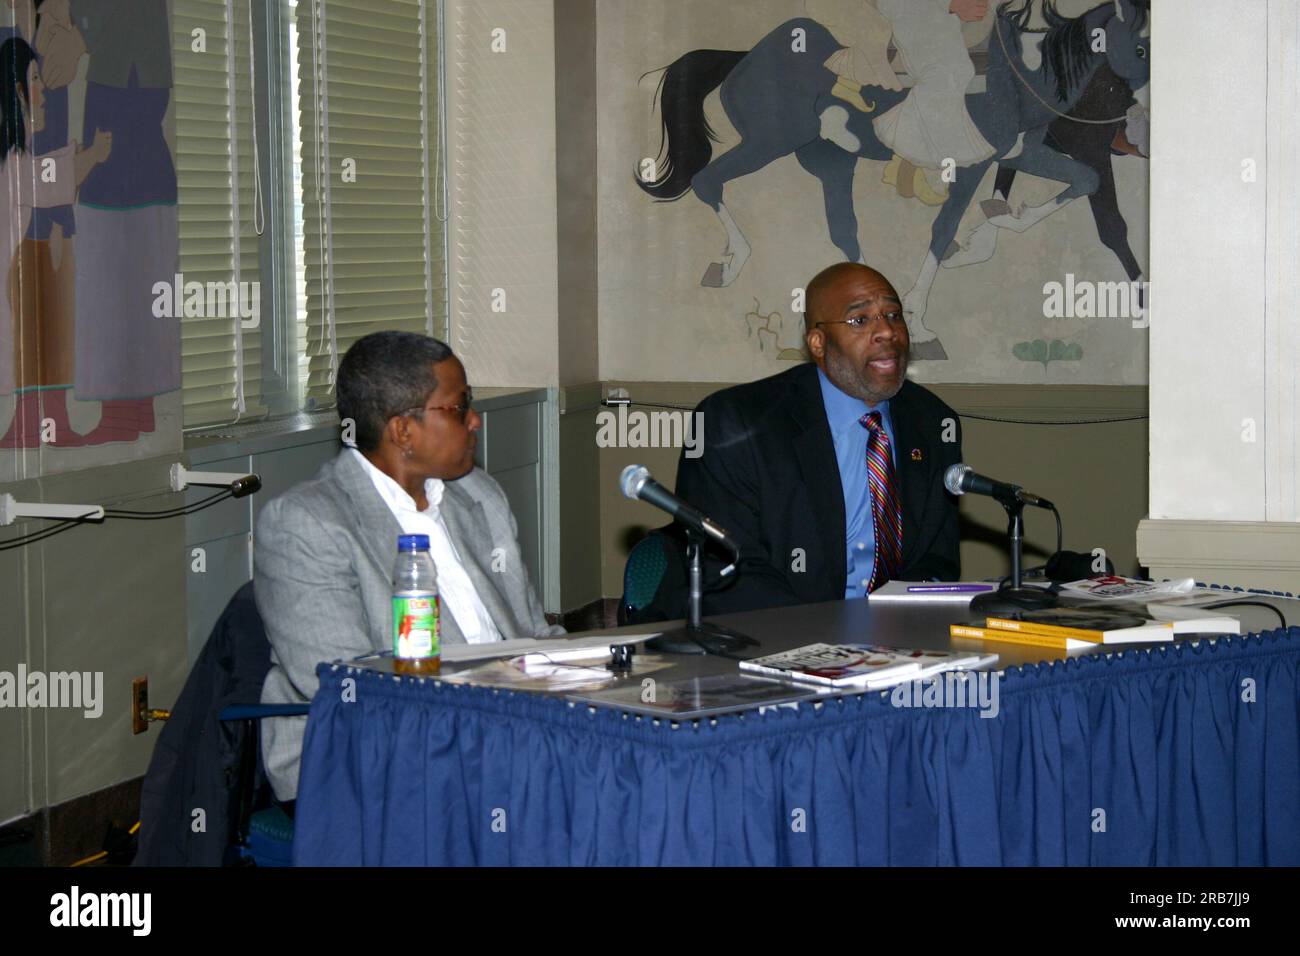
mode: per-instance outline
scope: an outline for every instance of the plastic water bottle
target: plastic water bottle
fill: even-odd
[[[398,556],[394,566],[392,598],[393,614],[393,645],[395,670],[401,673],[437,673],[440,669],[440,605],[436,580],[436,570],[430,554],[428,535],[401,535],[398,539]]]

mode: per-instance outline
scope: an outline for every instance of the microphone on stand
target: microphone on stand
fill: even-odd
[[[1017,485],[1000,482],[977,473],[969,466],[963,463],[951,465],[945,472],[944,483],[947,490],[954,495],[972,493],[992,497],[1004,504],[1009,502],[1035,506],[1050,510],[1054,509],[1054,503],[1025,491]]]
[[[963,462],[949,466],[944,475],[944,486],[953,496],[970,493],[993,497],[1007,510],[1011,565],[1010,587],[1001,587],[996,591],[978,595],[970,602],[972,611],[990,616],[1023,610],[1056,606],[1057,596],[1045,589],[1022,585],[1021,573],[1021,549],[1023,534],[1022,512],[1026,504],[1056,511],[1052,502],[1023,490],[1020,486],[999,481],[977,473]]]
[[[667,631],[646,642],[646,649],[664,653],[701,654],[726,654],[738,647],[756,645],[754,639],[718,624],[702,621],[703,575],[702,543],[707,537],[723,545],[732,553],[732,562],[720,574],[726,576],[734,572],[739,561],[739,546],[725,529],[655,481],[644,466],[628,465],[620,475],[620,487],[626,497],[645,501],[668,513],[687,528],[688,592],[687,618],[683,627]]]
[[[739,548],[727,531],[656,481],[646,467],[634,464],[626,467],[620,475],[620,486],[624,495],[633,500],[641,499],[666,512],[688,528],[725,546],[732,552],[733,562],[721,571],[721,576],[725,577],[733,572],[739,559]]]

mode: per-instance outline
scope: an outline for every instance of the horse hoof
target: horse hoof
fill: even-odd
[[[1010,214],[1011,208],[1005,200],[997,199],[989,199],[981,201],[980,208],[986,219],[991,219],[997,216]]]
[[[723,279],[723,264],[718,262],[712,262],[708,267],[701,281],[702,287],[715,288],[721,288],[724,286]]]
[[[912,342],[910,347],[909,358],[915,361],[938,360],[947,360],[948,356],[939,339],[935,338],[924,342]]]

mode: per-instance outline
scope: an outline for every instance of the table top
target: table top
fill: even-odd
[[[738,656],[749,658],[788,650],[811,643],[871,643],[895,647],[934,650],[980,651],[999,654],[997,669],[1096,654],[1123,654],[1126,650],[1149,647],[1153,644],[1101,645],[1077,650],[950,637],[949,625],[973,619],[968,606],[950,603],[872,602],[868,599],[842,600],[713,616],[705,618],[757,639],[759,646],[736,651]],[[734,672],[736,661],[721,657],[680,656],[681,663],[662,673],[662,679]],[[1279,627],[1277,616],[1262,608],[1248,606],[1224,610],[1241,618],[1243,635]],[[1249,593],[1224,591],[1224,600],[1258,600],[1278,608],[1290,624],[1300,624],[1300,600]],[[652,633],[678,627],[682,622],[661,622],[656,624],[574,634],[583,638],[599,634]],[[1178,639],[1197,640],[1196,634]]]
[[[994,670],[1096,654],[1118,655],[1155,646],[1165,642],[1122,645],[1103,645],[1071,650],[1021,644],[957,638],[951,638],[948,625],[971,620],[972,614],[966,605],[940,602],[871,602],[869,598],[755,610],[705,618],[756,639],[758,645],[735,650],[735,658],[711,655],[674,655],[671,667],[654,672],[657,681],[736,673],[736,657],[751,658],[817,643],[871,643],[900,648],[992,653],[1000,655]],[[1289,625],[1300,624],[1300,599],[1225,590],[1222,599],[1258,601],[1279,609]],[[1243,635],[1278,628],[1278,617],[1262,607],[1244,606],[1224,610],[1240,618]],[[572,633],[572,637],[652,635],[681,626],[682,621],[672,621]],[[451,673],[483,664],[482,660],[443,664],[444,672]],[[391,659],[366,663],[368,669],[391,670]],[[1190,634],[1171,643],[1212,639]]]

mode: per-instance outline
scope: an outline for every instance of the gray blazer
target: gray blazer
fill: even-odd
[[[392,647],[391,576],[401,527],[351,451],[344,449],[311,480],[296,486],[265,505],[257,521],[255,539],[255,598],[271,644],[271,668],[263,684],[262,703],[310,702],[318,687],[315,668],[321,661],[345,660]],[[478,596],[504,638],[557,636],[566,633],[562,627],[548,625],[520,555],[516,522],[500,485],[477,467],[469,475],[446,483],[440,510]],[[306,717],[266,719],[261,726],[264,763],[277,798],[295,799]],[[443,643],[465,643],[452,615],[442,616]],[[500,550],[494,571],[493,550]]]

